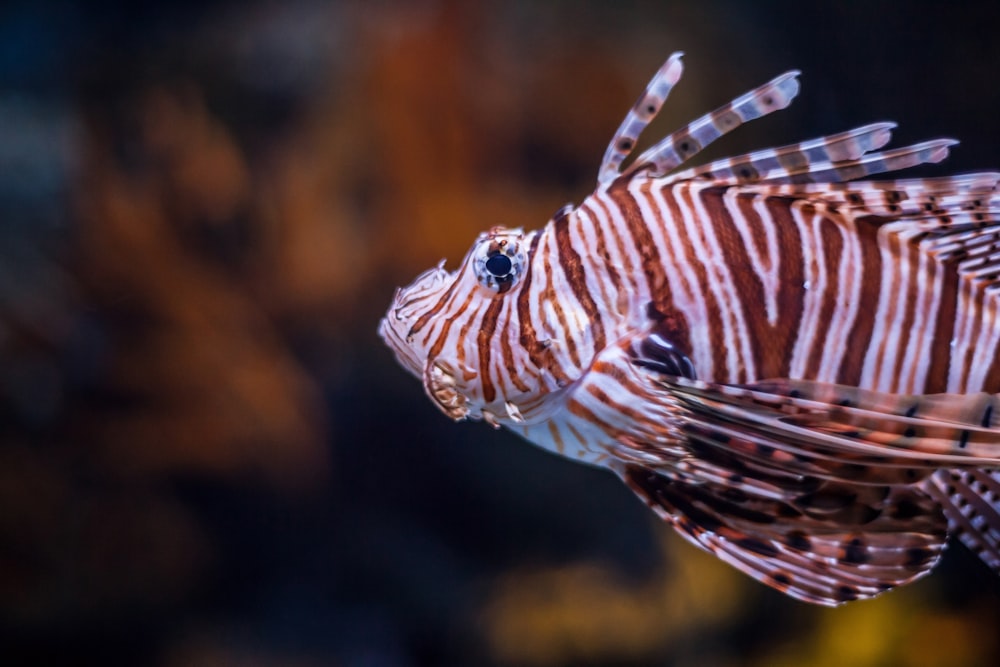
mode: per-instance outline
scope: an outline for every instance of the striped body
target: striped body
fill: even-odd
[[[428,395],[449,417],[483,419],[565,456],[611,468],[687,539],[775,588],[807,601],[830,605],[875,594],[928,573],[941,553],[948,530],[1000,570],[1000,321],[997,316],[1000,267],[1000,175],[989,173],[925,180],[853,181],[877,173],[943,159],[953,141],[941,140],[880,152],[893,126],[888,122],[676,172],[676,168],[711,141],[747,121],[788,105],[798,90],[796,71],[783,75],[669,136],[621,170],[641,131],[657,112],[681,73],[679,54],[662,67],[608,146],[596,191],[577,208],[565,207],[536,233],[498,228],[482,234],[455,273],[436,267],[399,292],[379,331],[403,365],[423,380]]]
[[[702,182],[662,186],[657,180],[632,180],[593,195],[571,214],[566,231],[571,256],[582,258],[581,271],[563,272],[562,280],[575,287],[559,297],[564,305],[582,292],[601,304],[590,327],[606,330],[583,340],[615,340],[647,320],[647,303],[678,316],[676,336],[685,345],[700,379],[724,383],[744,383],[776,377],[807,379],[897,393],[1000,391],[1000,321],[995,320],[996,296],[960,278],[954,266],[911,243],[919,231],[908,220],[894,224],[892,218],[853,213],[818,199],[755,192],[753,188],[725,188]],[[626,312],[616,311],[615,304],[628,303]],[[586,310],[580,302],[568,306]]]

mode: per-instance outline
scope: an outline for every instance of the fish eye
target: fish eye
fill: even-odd
[[[499,280],[506,278],[511,272],[513,264],[508,256],[498,253],[491,256],[486,260],[485,267],[487,271]]]
[[[499,293],[504,293],[514,285],[524,270],[525,258],[522,250],[521,233],[495,229],[481,238],[475,251],[473,266],[478,281],[484,286]]]

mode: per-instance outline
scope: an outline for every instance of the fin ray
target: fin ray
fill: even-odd
[[[652,79],[643,93],[630,110],[610,141],[602,160],[598,175],[598,183],[602,185],[610,182],[619,176],[619,171],[622,164],[632,152],[641,133],[659,112],[673,87],[679,80],[683,71],[682,52],[675,52],[668,59]]]
[[[896,124],[889,122],[868,125],[837,134],[770,149],[761,150],[739,156],[722,159],[666,177],[665,183],[674,183],[690,180],[707,180],[720,185],[733,185],[760,182],[768,174],[775,174],[783,170],[808,168],[809,165],[856,160],[866,153],[883,147],[891,138],[891,132]]]
[[[925,490],[942,505],[949,524],[949,532],[955,536],[993,570],[1000,574],[1000,471],[974,470],[939,470],[924,486]]]
[[[658,177],[663,176],[698,153],[715,140],[745,123],[787,107],[799,91],[797,76],[801,73],[792,69],[760,87],[742,95],[729,103],[699,118],[661,140],[642,154],[628,167],[624,170],[623,175],[643,173],[647,177]]]
[[[660,516],[674,527],[685,539],[762,583],[803,601],[834,607],[850,600],[870,598],[928,574],[937,562],[944,547],[946,537],[943,517],[914,526],[899,524],[897,531],[880,533],[861,530],[845,533],[832,523],[824,532],[822,524],[810,519],[786,518],[780,526],[768,521],[770,517],[764,514],[759,523],[732,520],[739,511],[725,511],[726,498],[703,485],[694,486],[675,481],[638,466],[626,465],[616,469],[624,482]]]

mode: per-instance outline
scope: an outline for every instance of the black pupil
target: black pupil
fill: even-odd
[[[494,276],[500,278],[507,276],[511,272],[512,264],[511,259],[502,254],[497,254],[487,259],[485,266],[488,272]]]

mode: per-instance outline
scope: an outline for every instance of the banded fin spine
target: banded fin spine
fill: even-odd
[[[801,159],[809,157],[808,153],[798,153],[798,160],[785,165],[778,163],[776,157],[769,155],[783,149],[774,149],[753,154],[744,158],[733,158],[706,165],[706,169],[717,165],[722,172],[721,185],[734,184],[759,184],[764,185],[790,183],[794,184],[817,183],[826,184],[853,181],[877,174],[905,169],[922,164],[940,162],[948,156],[949,148],[959,142],[949,139],[938,139],[880,152],[865,153],[855,159],[839,161],[812,161]],[[727,162],[737,160],[735,165],[736,175],[727,173]],[[664,180],[666,184],[671,184],[680,179],[681,174]],[[820,150],[813,148],[814,153]]]
[[[974,470],[940,470],[922,486],[929,495],[940,503],[948,520],[950,534],[956,537],[986,564],[1000,575],[1000,471]]]
[[[641,133],[660,111],[669,93],[683,73],[682,52],[673,53],[652,79],[612,137],[603,157],[598,173],[598,186],[605,186],[620,176],[649,171],[649,176],[661,177],[692,157],[718,138],[747,122],[787,107],[799,91],[798,70],[790,71],[720,107],[667,136],[643,153],[625,170],[621,171],[622,164],[631,154]]]
[[[967,195],[984,194],[995,191],[1000,180],[1000,172],[979,172],[967,174],[943,177],[828,183],[769,184],[768,194],[802,197],[826,201],[840,205],[856,207],[862,212],[896,217],[918,212],[927,204]],[[875,210],[880,206],[889,206],[896,204],[907,204],[906,208],[896,209]]]
[[[868,152],[879,149],[889,142],[895,123],[883,122],[868,125],[837,134],[770,149],[766,149],[739,156],[724,158],[702,166],[692,168],[667,177],[663,183],[670,184],[691,180],[709,180],[718,185],[734,185],[758,182],[765,179],[767,174],[777,173],[781,169],[799,169],[812,164],[856,160]]]
[[[622,175],[637,174],[645,171],[649,177],[662,177],[697,154],[711,143],[743,124],[787,107],[799,92],[798,71],[792,70],[708,113],[666,137],[643,153],[625,170]]]
[[[900,170],[927,163],[937,163],[947,158],[950,147],[956,145],[957,141],[949,139],[938,139],[886,151],[866,154],[857,159],[844,162],[830,162],[811,164],[802,169],[778,170],[760,179],[762,183],[781,183],[785,182],[802,183],[826,183],[858,180],[872,175]]]
[[[598,185],[604,185],[612,181],[620,175],[619,171],[622,164],[632,152],[641,133],[659,112],[673,87],[679,80],[683,71],[682,52],[675,52],[668,59],[652,79],[643,93],[633,106],[612,138],[602,159],[598,175]]]

